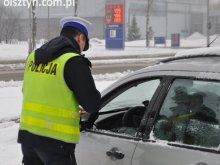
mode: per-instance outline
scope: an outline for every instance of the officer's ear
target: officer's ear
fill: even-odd
[[[82,33],[81,32],[79,36],[81,41],[85,42],[86,40],[86,38],[84,34]]]
[[[77,34],[74,38],[79,45],[80,41],[80,34],[81,33]]]
[[[84,34],[82,33],[78,33],[80,34],[77,34],[74,38],[79,45],[82,43],[84,43],[86,40],[86,38]]]

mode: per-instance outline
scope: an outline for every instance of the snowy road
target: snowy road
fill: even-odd
[[[9,80],[21,81],[23,76],[23,70],[13,70],[9,71],[0,71],[0,81],[11,81]]]
[[[93,65],[92,72],[94,74],[103,74],[108,73],[123,72],[129,70],[134,71],[154,64],[158,61],[147,61],[143,62],[142,60],[142,62],[124,63],[106,64],[97,65]],[[23,69],[19,69],[19,70],[0,70],[0,81],[8,81],[12,80],[17,81],[21,81],[23,78]]]
[[[127,56],[123,56],[115,57],[116,56],[103,57],[105,56],[93,58],[89,57],[93,65],[92,72],[94,74],[103,74],[108,73],[123,72],[129,70],[133,71],[147,67],[156,63],[162,59],[174,56],[174,54],[170,53],[168,53],[163,54],[153,54],[149,55]],[[11,81],[9,80],[21,81],[23,78],[24,61],[18,61],[20,60],[16,61],[8,61],[1,62],[0,67],[0,81]]]

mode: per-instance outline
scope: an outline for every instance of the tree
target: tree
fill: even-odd
[[[216,1],[210,1],[210,10],[220,10],[220,4],[219,0],[214,0]]]
[[[20,29],[19,26],[19,21],[21,13],[17,13],[15,12],[10,8],[9,7],[6,11],[6,8],[2,6],[0,8],[0,43],[3,39],[6,43],[8,43],[13,39],[14,39],[16,32],[18,35]]]
[[[147,0],[147,9],[146,13],[147,11],[146,16],[146,47],[149,47],[150,43],[150,39],[149,34],[150,33],[149,28],[150,13],[150,9],[152,5],[153,1],[154,0]]]
[[[6,43],[10,43],[12,39],[14,39],[15,34],[18,30],[20,25],[19,24],[20,13],[16,13],[12,11],[14,10],[7,10],[7,11],[6,15],[8,19],[5,20],[5,38],[4,38]]]
[[[136,18],[134,14],[133,16],[131,25],[129,25],[128,32],[128,41],[132,41],[140,39],[141,35],[140,33],[140,29],[138,28]]]
[[[2,42],[3,38],[4,31],[5,27],[5,21],[4,17],[5,13],[5,8],[2,6],[0,6],[0,44]]]
[[[28,53],[30,54],[36,47],[36,41],[37,25],[36,10],[36,4],[37,2],[32,0],[31,3],[31,7],[29,9],[29,37],[28,42],[29,48]]]
[[[154,36],[154,32],[152,28],[152,26],[150,26],[149,29],[149,39],[152,40]]]

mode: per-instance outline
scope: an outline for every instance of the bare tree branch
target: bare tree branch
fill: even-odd
[[[7,11],[6,8],[2,6],[1,8],[0,6],[0,38],[1,36],[0,41],[2,41],[4,39],[6,43],[8,43],[16,36],[14,36],[17,31],[18,34],[20,29],[19,26],[19,20],[21,16],[21,12],[19,13],[14,12],[11,8],[7,8]]]

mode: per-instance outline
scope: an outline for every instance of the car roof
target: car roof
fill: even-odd
[[[139,70],[127,75],[111,85],[111,86],[102,92],[102,96],[109,92],[110,91],[114,88],[134,79],[141,79],[145,77],[159,77],[164,76],[187,77],[192,77],[200,79],[211,79],[220,81],[220,48],[203,48],[199,49],[195,49],[189,50],[179,53],[176,54],[175,57],[163,60],[152,66],[149,66],[140,70]]]
[[[220,56],[220,47],[207,47],[209,48],[205,47],[207,48],[202,48],[190,49],[183,51],[177,52],[175,56],[176,57],[191,56],[191,57],[200,55],[203,56],[208,56],[213,55]]]
[[[161,61],[157,64],[153,66],[144,68],[142,71],[182,71],[209,72],[220,73],[220,47],[214,47],[210,48],[202,48],[187,50],[182,52],[178,52],[174,57],[166,59]]]

